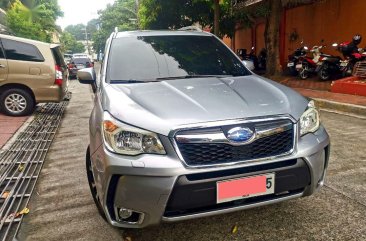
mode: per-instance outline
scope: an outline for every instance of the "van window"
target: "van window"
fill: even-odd
[[[65,66],[65,62],[62,54],[59,47],[56,47],[51,49],[52,51],[53,56],[55,60],[56,65],[63,66]]]
[[[6,58],[8,59],[26,61],[40,62],[44,62],[44,58],[40,52],[37,47],[31,44],[25,43],[20,42],[7,39],[2,39],[3,46],[5,51]]]

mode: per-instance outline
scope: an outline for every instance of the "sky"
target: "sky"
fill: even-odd
[[[64,17],[57,20],[57,24],[61,26],[63,29],[67,26],[73,24],[73,25],[81,23],[86,24],[90,20],[98,17],[97,11],[105,8],[108,3],[112,3],[116,0],[58,0],[59,5],[64,13]]]

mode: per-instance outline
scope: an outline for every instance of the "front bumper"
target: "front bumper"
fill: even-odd
[[[317,132],[301,137],[297,144],[296,152],[289,156],[253,163],[243,163],[236,165],[213,168],[186,168],[176,154],[168,138],[161,138],[168,154],[163,156],[157,155],[143,155],[132,157],[118,155],[110,152],[102,145],[92,151],[92,164],[98,193],[108,220],[114,226],[130,228],[139,228],[158,224],[162,221],[170,222],[231,212],[274,203],[295,198],[311,195],[323,185],[329,157],[329,137],[322,125]],[[215,204],[215,185],[216,181],[267,173],[276,172],[276,179],[275,194],[252,198],[220,204]],[[122,222],[118,221],[117,207],[131,209],[141,214],[142,219],[137,222]]]

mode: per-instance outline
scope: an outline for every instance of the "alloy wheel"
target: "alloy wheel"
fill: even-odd
[[[305,63],[303,63],[303,68],[301,69],[299,74],[301,79],[307,79],[309,74],[309,68],[307,64]]]
[[[6,97],[4,101],[5,107],[8,111],[14,114],[17,114],[23,112],[27,107],[27,101],[25,97],[20,94],[16,93],[12,93]]]

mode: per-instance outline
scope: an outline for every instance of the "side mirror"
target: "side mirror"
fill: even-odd
[[[77,77],[80,83],[83,84],[89,84],[94,85],[96,81],[96,73],[94,69],[95,68],[86,68],[79,70],[77,73]]]

